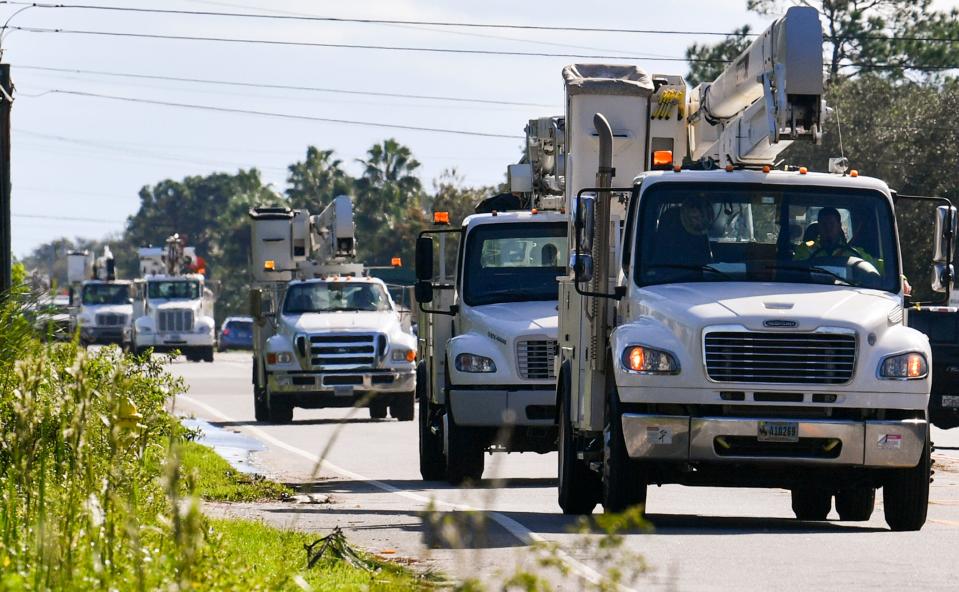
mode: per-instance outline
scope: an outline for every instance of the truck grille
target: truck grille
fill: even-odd
[[[169,309],[158,311],[158,324],[160,332],[188,332],[193,330],[194,324],[194,314],[192,310],[186,309]]]
[[[378,355],[382,355],[386,348],[386,339],[384,335],[370,334],[351,334],[325,335],[314,335],[310,337],[310,353],[312,366],[316,369],[351,369],[359,366],[370,367],[374,366]]]
[[[127,315],[116,313],[98,313],[96,316],[96,325],[102,327],[109,327],[124,326],[126,323]]]
[[[707,374],[712,380],[722,382],[812,384],[841,384],[850,381],[853,375],[857,351],[857,343],[854,335],[834,333],[781,333],[737,332],[708,332],[704,338],[704,349]]]
[[[519,340],[516,345],[517,355],[517,364],[519,373],[522,378],[531,380],[542,379],[555,379],[554,360],[556,354],[557,342],[553,340],[529,340]]]

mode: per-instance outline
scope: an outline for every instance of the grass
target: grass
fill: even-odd
[[[212,449],[199,443],[187,441],[179,444],[179,451],[182,470],[187,472],[196,471],[195,494],[208,501],[251,502],[281,499],[295,493],[288,486],[254,475],[249,475],[236,470]]]

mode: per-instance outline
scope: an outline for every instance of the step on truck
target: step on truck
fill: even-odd
[[[187,246],[179,235],[175,234],[167,239],[164,247],[144,247],[137,250],[141,277],[135,283],[133,338],[133,349],[137,356],[149,350],[159,353],[178,351],[192,362],[213,362],[216,342],[216,327],[214,317],[215,296],[205,277],[205,264],[192,246]]]
[[[417,394],[419,409],[419,451],[421,476],[426,480],[477,481],[483,476],[486,452],[545,452],[555,451],[554,364],[557,335],[557,277],[564,271],[568,254],[566,217],[557,210],[562,198],[554,194],[562,181],[554,164],[562,142],[562,118],[533,119],[526,131],[532,159],[509,168],[512,193],[488,198],[456,228],[450,227],[447,212],[434,213],[435,228],[422,232],[416,246],[416,299],[418,303],[418,339]]]
[[[680,77],[652,75],[626,66],[576,65],[563,69],[566,89],[566,198],[572,254],[567,275],[560,279],[558,405],[559,412],[558,499],[564,514],[589,514],[598,502],[610,513],[646,503],[647,486],[664,484],[782,488],[791,491],[792,509],[799,520],[825,520],[834,505],[841,520],[862,521],[872,516],[877,488],[882,488],[886,523],[894,530],[918,530],[926,520],[931,461],[928,417],[930,347],[925,335],[904,325],[904,295],[895,209],[909,207],[881,181],[857,174],[817,174],[805,170],[773,170],[778,154],[793,141],[818,141],[822,118],[822,33],[816,10],[793,6],[715,80],[690,90]],[[937,212],[935,289],[948,290],[956,211],[944,200]]]
[[[401,421],[413,421],[414,409],[416,343],[382,280],[368,276],[368,269],[354,261],[356,244],[350,197],[339,196],[319,215],[283,207],[260,207],[251,209],[253,278],[249,301],[253,323],[253,372],[254,408],[256,421],[280,423],[292,422],[294,408],[368,407],[371,419],[384,419],[388,414]]]
[[[114,256],[108,247],[104,247],[103,255],[95,259],[86,251],[74,251],[67,254],[68,282],[70,286],[70,307],[73,312],[73,328],[78,329],[81,342],[85,345],[100,344],[116,344],[125,349],[129,348],[132,340],[133,296],[133,285],[130,281],[117,279]]]

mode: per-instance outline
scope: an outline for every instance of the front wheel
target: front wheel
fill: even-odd
[[[823,490],[807,488],[798,488],[791,491],[792,508],[797,519],[805,521],[825,521],[831,508],[832,501],[832,497],[830,493]]]
[[[387,417],[388,407],[388,401],[383,397],[379,396],[375,396],[369,403],[369,412],[371,419],[384,419]]]
[[[434,421],[433,407],[430,403],[427,385],[427,378],[424,365],[420,364],[417,370],[416,397],[418,401],[419,463],[421,477],[428,481],[438,481],[446,478],[446,460],[443,448],[443,435],[438,422]]]
[[[411,421],[414,419],[415,399],[415,392],[397,394],[393,396],[389,404],[389,411],[391,416],[399,421]]]
[[[254,385],[254,414],[256,422],[265,422],[270,419],[269,410],[266,398],[265,388]]]
[[[915,468],[893,470],[883,486],[883,501],[886,522],[893,531],[917,531],[921,529],[927,517],[931,470],[931,454],[929,432],[927,427],[924,446],[919,462]]]
[[[647,486],[639,464],[630,459],[625,443],[618,394],[612,373],[612,364],[607,364],[607,383],[606,426],[604,430],[604,456],[602,486],[604,511],[608,513],[622,512],[635,505],[646,505]]]
[[[293,406],[292,402],[278,398],[270,393],[267,386],[266,395],[268,422],[278,424],[287,424],[292,422],[293,416]]]
[[[836,511],[842,521],[868,521],[872,515],[875,506],[876,490],[871,487],[857,487],[855,488],[843,489],[836,493],[835,500]]]
[[[214,361],[214,346],[209,346],[202,349],[199,357],[205,362],[210,363]]]
[[[452,415],[447,412],[447,462],[446,467],[447,479],[450,484],[459,485],[465,482],[478,482],[482,477],[484,469],[484,446],[478,437],[477,430],[473,428],[457,425]]]

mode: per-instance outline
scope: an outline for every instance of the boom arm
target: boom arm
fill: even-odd
[[[796,140],[819,142],[821,135],[821,110],[823,87],[822,31],[817,10],[809,7],[795,6],[766,30],[713,82],[701,84],[693,90],[689,111],[691,157],[695,160],[707,158],[721,165],[756,165],[773,164],[775,157]]]

